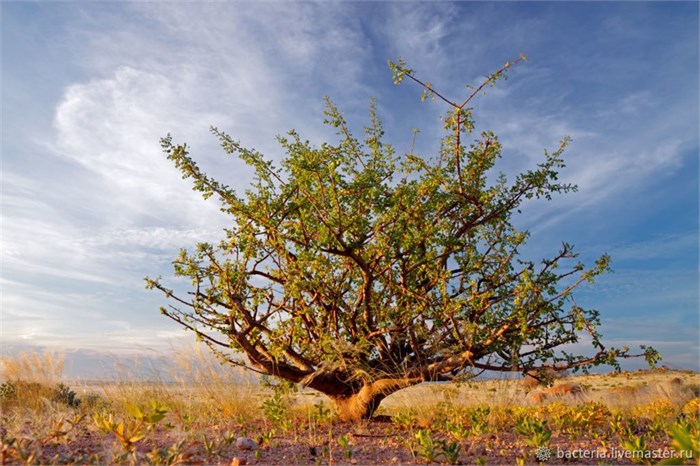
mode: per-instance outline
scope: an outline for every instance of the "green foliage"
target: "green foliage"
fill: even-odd
[[[137,443],[145,437],[154,427],[159,422],[164,418],[168,411],[165,407],[161,406],[156,400],[152,400],[150,409],[135,405],[127,405],[127,409],[133,419],[120,422],[115,420],[113,414],[101,413],[94,414],[93,419],[95,425],[101,432],[113,434],[126,452],[134,453]]]
[[[417,455],[424,459],[426,462],[431,463],[435,460],[439,453],[438,444],[434,439],[432,433],[426,429],[421,429],[415,434],[416,444],[416,450]]]
[[[275,426],[280,428],[285,432],[291,429],[292,425],[290,420],[288,417],[288,401],[282,394],[280,391],[276,390],[272,397],[268,398],[262,402],[262,409],[265,417]]]
[[[353,455],[353,451],[351,447],[350,448],[350,443],[349,438],[347,434],[341,434],[337,440],[339,445],[343,450],[344,457],[347,459],[351,459]]]
[[[523,442],[528,445],[536,448],[546,446],[550,439],[552,432],[547,427],[547,420],[543,419],[542,420],[527,418],[522,418],[515,427],[516,432],[529,438],[524,439]]]
[[[449,442],[445,440],[440,440],[441,453],[445,459],[448,464],[458,464],[459,456],[462,448],[459,442],[455,440]]]
[[[686,422],[678,422],[669,428],[667,433],[672,440],[671,445],[677,455],[675,458],[670,458],[661,462],[660,464],[670,465],[673,464],[685,464],[689,462],[695,461],[696,465],[700,463],[700,444],[698,428]]]
[[[185,441],[184,439],[165,448],[155,448],[145,455],[149,465],[168,465],[168,466],[183,464],[187,464],[189,456],[191,456],[184,451]]]
[[[311,413],[311,418],[317,422],[322,423],[328,423],[332,417],[333,413],[331,409],[325,407],[324,402],[320,400],[314,404]]]
[[[314,146],[293,130],[278,139],[286,155],[278,166],[255,150],[245,148],[225,132],[211,128],[226,153],[234,155],[254,171],[252,186],[243,193],[203,173],[184,144],[175,144],[169,135],[161,140],[164,153],[205,198],[216,197],[232,222],[220,244],[200,243],[194,251],[183,250],[174,262],[175,275],[192,283],[187,299],[158,280],[147,279],[147,286],[161,291],[176,304],[160,311],[193,333],[225,361],[265,374],[304,384],[340,399],[358,393],[363,386],[387,379],[403,381],[384,388],[378,399],[410,384],[457,377],[467,368],[525,372],[546,363],[579,371],[601,364],[616,365],[619,358],[631,356],[627,349],[605,348],[598,330],[599,312],[578,307],[571,292],[581,283],[590,282],[609,270],[610,258],[603,254],[590,269],[579,262],[571,244],[563,243],[560,251],[538,263],[519,258],[529,233],[515,228],[511,219],[526,201],[576,190],[575,186],[559,181],[559,171],[565,167],[563,153],[571,138],[564,136],[555,151],[546,151],[540,163],[509,180],[505,175],[492,172],[503,151],[498,137],[488,130],[474,136],[475,119],[469,101],[502,78],[521,57],[492,74],[461,103],[448,100],[401,61],[389,64],[397,84],[408,78],[424,88],[424,95],[449,104],[444,120],[445,136],[436,155],[421,156],[412,152],[399,157],[383,139],[384,133],[374,102],[370,106],[370,121],[361,140],[353,135],[348,122],[330,100],[326,100],[325,123],[337,131],[337,139]],[[562,346],[577,343],[582,333],[588,334],[596,351],[591,357],[558,351]],[[651,363],[656,362],[658,354],[646,347],[644,354]],[[461,138],[474,137],[470,144]]]
[[[78,424],[79,425],[87,415],[81,414],[73,414],[72,416],[67,418],[62,416],[51,422],[51,432],[47,435],[45,440],[56,442],[68,440],[68,435],[77,428]]]
[[[34,440],[25,438],[16,438],[2,438],[0,454],[4,464],[6,459],[16,459],[19,463],[27,465],[35,464],[40,451]]]
[[[5,402],[11,402],[44,397],[58,403],[71,407],[78,407],[81,402],[76,393],[63,383],[52,386],[45,385],[37,382],[29,382],[21,380],[16,380],[12,381],[8,381],[0,385],[0,401]]]
[[[80,405],[81,401],[77,396],[77,394],[67,386],[62,383],[59,383],[54,390],[53,400],[64,404],[71,407],[76,407]]]
[[[631,460],[636,464],[648,465],[653,463],[651,452],[647,447],[644,437],[640,435],[641,436],[629,436],[629,437],[620,439],[620,445],[631,453]]]
[[[233,443],[235,439],[234,435],[228,432],[223,436],[212,439],[209,439],[206,434],[202,434],[202,445],[206,454],[210,456],[220,456],[225,448],[229,446]]]
[[[401,430],[409,430],[413,427],[416,422],[417,418],[415,413],[411,411],[402,411],[395,414],[391,419],[394,426]]]
[[[490,411],[489,407],[478,406],[467,410],[467,416],[469,420],[470,426],[469,434],[472,436],[477,436],[482,435],[488,432],[488,416]]]
[[[462,441],[468,437],[471,431],[461,420],[447,420],[445,426],[447,431],[452,437],[458,441]]]

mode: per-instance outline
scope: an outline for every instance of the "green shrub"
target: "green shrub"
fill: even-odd
[[[59,402],[71,407],[76,407],[80,405],[81,401],[77,396],[76,392],[72,390],[67,386],[62,383],[60,383],[54,387],[54,393],[52,397],[53,401]]]

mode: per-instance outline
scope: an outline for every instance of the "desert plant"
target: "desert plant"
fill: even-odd
[[[421,429],[415,434],[416,444],[415,453],[429,463],[431,463],[435,460],[439,453],[438,444],[434,439],[431,431],[425,429]]]
[[[240,197],[234,189],[206,175],[190,156],[187,144],[174,144],[170,135],[160,141],[166,155],[205,198],[217,196],[232,221],[224,240],[217,245],[201,243],[194,252],[182,251],[174,263],[175,274],[191,281],[193,290],[189,296],[156,279],[146,279],[147,287],[162,291],[175,305],[161,308],[161,313],[194,333],[226,362],[316,389],[332,398],[342,419],[369,418],[387,395],[420,382],[450,380],[470,369],[527,372],[546,364],[582,370],[600,364],[617,364],[617,358],[632,356],[627,349],[606,348],[598,331],[599,311],[580,308],[572,299],[573,289],[609,270],[610,257],[602,255],[590,269],[577,262],[573,246],[563,243],[561,250],[539,264],[521,259],[518,252],[529,234],[512,226],[512,217],[527,199],[546,198],[575,189],[558,178],[568,137],[535,168],[521,173],[511,182],[490,172],[501,155],[501,145],[494,133],[485,131],[468,147],[460,139],[474,129],[471,99],[504,76],[515,62],[508,62],[483,82],[462,103],[449,101],[401,62],[390,64],[396,84],[408,78],[422,85],[428,95],[449,105],[441,148],[433,159],[410,153],[398,158],[391,146],[382,141],[384,132],[373,104],[364,142],[354,138],[341,112],[327,100],[325,122],[337,129],[340,141],[315,147],[293,131],[279,140],[287,155],[278,169],[260,153],[246,148],[226,134],[212,127],[227,154],[236,154],[255,171],[253,187]],[[584,331],[590,338],[596,353],[586,357],[557,351],[561,346],[577,342]],[[643,354],[653,364],[659,356],[652,348],[644,348]]]
[[[140,406],[132,405],[128,405],[129,413],[134,419],[120,422],[114,420],[113,414],[99,413],[93,416],[94,423],[99,430],[106,433],[112,433],[126,452],[134,452],[136,444],[146,436],[154,427],[159,422],[164,418],[168,411],[165,407],[162,406],[154,399],[151,404],[151,409],[147,410]]]
[[[147,460],[149,465],[166,465],[170,466],[182,464],[188,464],[188,459],[192,455],[185,451],[184,452],[185,440],[169,445],[167,448],[155,448],[145,455]]]
[[[317,422],[323,424],[329,422],[332,417],[332,413],[331,409],[326,408],[324,402],[320,400],[312,406],[313,408],[310,413],[310,417]]]
[[[77,396],[76,392],[72,390],[67,386],[60,382],[54,389],[53,400],[64,404],[71,407],[76,407],[80,405],[81,401]]]
[[[687,423],[675,423],[675,424],[668,429],[667,433],[672,440],[670,445],[675,451],[677,456],[663,461],[659,464],[671,465],[669,464],[686,464],[691,461],[700,466],[700,443],[697,430],[693,431],[692,427]]]
[[[14,438],[2,438],[2,445],[0,451],[0,459],[2,460],[2,464],[6,464],[8,460],[15,460],[22,464],[29,465],[36,464],[38,458],[41,454],[41,449],[35,440],[24,438],[21,439],[12,437]]]
[[[391,419],[394,426],[399,429],[404,430],[409,430],[416,424],[417,418],[416,414],[412,409],[407,411],[401,411],[395,414]]]
[[[52,428],[50,432],[43,441],[58,441],[67,439],[68,435],[85,419],[86,415],[84,414],[74,414],[70,417],[66,418],[62,416],[57,419],[52,420],[51,425]]]
[[[290,420],[288,417],[288,401],[285,399],[280,391],[276,390],[272,397],[265,399],[262,403],[262,409],[265,416],[274,426],[281,428],[285,432],[291,429],[292,425]]]
[[[478,436],[488,432],[488,417],[491,409],[488,407],[477,406],[469,409],[466,412],[469,422],[470,427],[469,431],[469,435],[474,436]]]
[[[338,437],[338,443],[339,445],[343,450],[344,457],[347,459],[351,459],[353,455],[353,451],[350,445],[349,439],[347,435],[343,434]]]
[[[683,415],[693,419],[698,419],[700,416],[700,399],[696,397],[690,400],[683,406],[681,411]]]
[[[468,437],[470,433],[470,430],[461,419],[448,419],[445,423],[445,427],[448,433],[457,441],[461,441]]]
[[[644,436],[630,436],[629,437],[620,439],[620,445],[626,450],[630,452],[630,459],[636,464],[640,464],[645,465],[652,464],[652,456],[651,452],[647,447],[646,441]]]
[[[461,446],[459,442],[455,440],[449,442],[445,440],[439,441],[441,453],[445,459],[448,464],[457,464],[461,450]]]
[[[541,447],[546,446],[551,436],[552,432],[547,427],[547,420],[543,419],[539,420],[537,419],[523,418],[515,427],[516,432],[527,437],[527,438],[522,441],[527,445],[538,448]]]

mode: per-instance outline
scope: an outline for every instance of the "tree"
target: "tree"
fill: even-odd
[[[384,133],[373,102],[370,107],[371,122],[362,141],[353,136],[339,110],[326,99],[325,123],[337,129],[338,141],[315,147],[293,131],[278,139],[287,154],[280,167],[213,127],[226,153],[235,155],[254,169],[255,180],[244,195],[204,174],[190,156],[186,144],[175,145],[169,135],[161,140],[165,154],[207,199],[215,195],[232,221],[219,245],[201,243],[193,253],[182,250],[174,263],[175,275],[191,279],[192,291],[180,295],[157,279],[147,279],[147,287],[161,290],[174,304],[160,309],[163,314],[191,331],[226,362],[319,390],[334,401],[342,420],[370,418],[386,395],[425,381],[452,380],[478,370],[529,372],[546,366],[583,371],[600,364],[618,365],[617,359],[634,356],[627,349],[605,348],[597,331],[599,311],[578,307],[571,292],[579,285],[609,270],[609,257],[603,254],[590,269],[577,262],[572,246],[564,243],[558,253],[536,264],[518,257],[529,232],[515,229],[510,219],[525,200],[571,191],[576,187],[557,181],[567,137],[553,153],[545,152],[544,161],[509,182],[503,174],[490,182],[489,174],[502,151],[496,135],[485,131],[467,148],[460,137],[473,131],[472,110],[466,106],[473,97],[505,75],[512,62],[490,76],[461,105],[446,99],[401,62],[390,63],[396,84],[407,76],[424,87],[424,94],[449,103],[440,153],[429,159],[411,153],[399,157],[382,139]],[[560,349],[586,333],[591,337],[594,355],[572,355]],[[643,353],[652,364],[659,354],[645,346]]]

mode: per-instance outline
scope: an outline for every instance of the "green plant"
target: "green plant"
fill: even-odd
[[[421,429],[415,434],[416,444],[416,453],[427,462],[430,463],[434,461],[439,454],[437,446],[431,432],[426,429]]]
[[[0,454],[2,461],[0,464],[6,464],[6,459],[14,459],[25,465],[31,465],[36,464],[38,457],[40,456],[41,450],[34,440],[25,438],[21,439],[13,438],[3,438]]]
[[[458,441],[461,441],[468,437],[471,431],[461,420],[447,420],[445,423],[445,427],[448,432],[452,437]]]
[[[273,396],[263,401],[262,406],[263,412],[265,416],[272,424],[286,432],[290,430],[292,426],[291,422],[287,417],[287,400],[283,397],[281,392],[275,389]]]
[[[60,382],[54,389],[53,400],[64,404],[71,407],[76,407],[80,405],[81,401],[77,396],[77,394],[67,386]]]
[[[66,439],[71,432],[85,419],[86,415],[84,414],[74,414],[67,419],[63,416],[51,422],[52,430],[43,441],[52,441],[57,442]]]
[[[160,291],[175,305],[159,308],[162,314],[193,333],[223,360],[254,371],[304,385],[331,397],[343,421],[370,418],[389,394],[423,382],[449,380],[473,368],[505,372],[537,370],[545,360],[561,369],[585,369],[603,364],[616,365],[619,358],[645,356],[652,364],[659,355],[650,347],[633,356],[627,348],[608,348],[601,342],[598,311],[580,308],[572,299],[573,289],[609,271],[610,258],[604,254],[589,268],[578,262],[573,247],[568,244],[541,261],[524,260],[519,253],[530,234],[515,227],[514,217],[527,199],[550,198],[576,189],[558,178],[564,163],[563,154],[570,140],[567,136],[534,167],[510,178],[495,172],[503,146],[490,130],[472,137],[475,124],[470,101],[505,75],[523,56],[502,66],[460,101],[447,100],[401,61],[389,63],[396,84],[407,78],[423,86],[425,96],[438,97],[448,108],[444,118],[445,135],[435,153],[422,156],[412,151],[400,157],[384,139],[384,131],[374,102],[370,107],[370,121],[362,141],[354,136],[341,112],[327,99],[324,122],[337,130],[337,137],[316,147],[293,130],[279,140],[285,154],[280,165],[215,128],[211,130],[226,153],[235,155],[253,171],[251,189],[234,189],[205,174],[190,155],[187,144],[175,144],[170,134],[160,140],[163,152],[205,198],[215,197],[230,220],[224,239],[214,244],[201,243],[192,251],[183,250],[174,261],[174,275],[191,282],[191,291],[178,292],[161,279],[146,279],[146,287]],[[584,332],[594,350],[589,356],[559,352],[557,348],[578,342]],[[463,138],[474,138],[473,144],[463,144]]]
[[[409,411],[402,411],[392,416],[391,420],[393,424],[398,428],[403,430],[407,430],[412,428],[415,424],[417,419],[415,412]]]
[[[439,441],[441,452],[448,464],[457,464],[461,450],[461,446],[459,442],[455,440],[448,442],[444,440]]]
[[[166,448],[155,448],[150,452],[145,455],[150,465],[167,465],[169,466],[183,464],[187,464],[188,460],[191,455],[185,452],[183,448],[185,444],[185,440],[173,444]]]
[[[205,433],[202,434],[202,445],[205,453],[209,456],[221,456],[223,450],[227,447],[232,444],[235,438],[232,433],[226,432],[224,435],[215,439],[209,439]]]
[[[523,442],[528,445],[534,447],[539,447],[546,446],[551,436],[552,432],[547,427],[547,420],[545,419],[537,420],[539,419],[522,418],[515,427],[516,432],[529,438],[523,439]]]
[[[106,433],[112,433],[122,446],[125,451],[130,452],[134,452],[136,443],[142,439],[152,430],[154,426],[164,418],[168,411],[165,407],[161,406],[157,401],[153,400],[151,404],[151,409],[147,411],[142,406],[131,405],[127,405],[127,410],[134,419],[120,422],[115,421],[112,414],[99,413],[93,416],[94,423],[99,430]]]
[[[272,429],[271,430],[262,432],[260,435],[259,443],[262,445],[272,445],[272,440],[276,434],[276,430]]]
[[[350,446],[349,438],[348,438],[347,434],[343,434],[338,437],[338,443],[339,445],[343,450],[344,457],[347,459],[351,459],[353,455],[353,450]]]
[[[621,434],[625,432],[627,428],[626,422],[624,417],[622,413],[616,411],[612,413],[609,422],[609,426],[612,433],[617,434]]]
[[[111,414],[96,414],[93,418],[96,426],[99,430],[105,433],[112,433],[126,451],[133,451],[136,443],[145,437],[147,431],[147,427],[143,422],[139,421],[116,422]]]
[[[217,456],[219,453],[219,442],[213,439],[209,440],[204,432],[202,435],[202,443],[205,453],[210,456]]]
[[[645,437],[641,436],[632,436],[620,439],[620,445],[625,449],[630,452],[630,459],[636,464],[647,465],[652,464],[652,456],[646,445]]]
[[[327,423],[331,419],[332,413],[331,409],[326,408],[322,400],[320,400],[313,405],[313,409],[311,412],[311,418],[316,421],[320,423]]]
[[[659,464],[672,465],[685,464],[689,461],[693,461],[700,466],[700,443],[697,430],[694,430],[690,424],[683,422],[677,422],[668,429],[667,433],[672,440],[671,447],[676,451],[676,457],[664,460]]]
[[[468,410],[467,413],[470,423],[469,435],[474,436],[478,436],[487,433],[489,429],[488,426],[488,416],[490,411],[490,407],[475,407]]]

